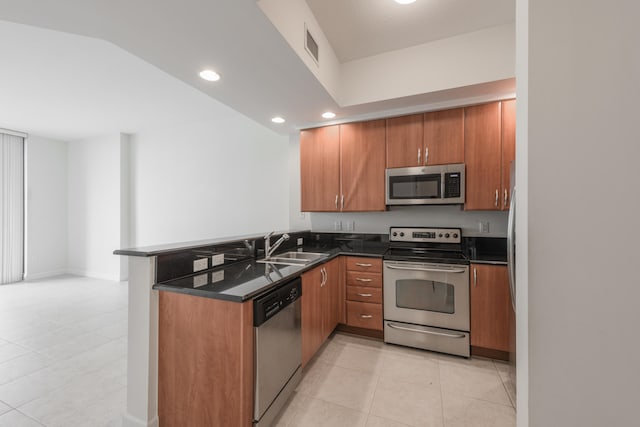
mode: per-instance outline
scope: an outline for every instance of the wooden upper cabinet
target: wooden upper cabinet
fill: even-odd
[[[507,267],[503,266],[480,264],[471,264],[473,280],[470,287],[471,311],[471,345],[478,347],[506,352],[510,351],[509,344],[510,325],[512,308],[510,299]]]
[[[464,131],[464,146],[466,170],[466,193],[465,210],[501,210],[501,171],[502,167],[501,144],[501,130],[500,103],[494,102],[465,108]]]
[[[465,158],[464,145],[464,108],[454,109],[424,113],[424,145],[422,154],[423,164],[432,165],[463,163]]]
[[[340,194],[340,127],[336,125],[319,128],[304,130],[300,132],[300,159],[301,181],[301,212],[311,211],[319,212],[324,211],[337,211]]]
[[[423,159],[424,146],[423,138],[423,114],[421,114],[391,118],[386,120],[386,164],[387,168],[409,167],[423,165]]]
[[[386,128],[385,119],[340,125],[341,191],[340,207],[342,211],[382,211],[386,210],[385,199],[385,142]]]
[[[512,186],[510,179],[511,164],[515,159],[515,140],[516,118],[516,99],[502,101],[502,210],[508,210],[511,196]]]

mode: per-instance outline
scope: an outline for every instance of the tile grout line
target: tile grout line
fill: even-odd
[[[511,396],[502,377],[497,367],[496,362],[492,360],[492,362],[497,373],[504,390],[507,395],[508,399],[511,404],[511,406],[515,411],[515,405]],[[506,406],[508,405],[503,405]]]

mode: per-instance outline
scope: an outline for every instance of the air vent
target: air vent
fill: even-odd
[[[306,50],[318,65],[319,62],[319,47],[316,41],[309,31],[305,22],[305,48]]]

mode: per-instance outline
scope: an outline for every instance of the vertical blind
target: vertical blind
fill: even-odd
[[[23,276],[24,234],[24,138],[14,135],[0,133],[0,284],[10,283],[22,280]]]

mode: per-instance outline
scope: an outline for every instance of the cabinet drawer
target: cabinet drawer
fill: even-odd
[[[347,270],[350,271],[376,272],[378,273],[382,272],[382,260],[378,258],[358,257],[347,257]]]
[[[381,288],[382,286],[382,275],[379,273],[374,273],[358,272],[349,271],[347,274],[347,285],[354,286],[361,286]]]
[[[347,301],[347,325],[356,327],[379,330],[383,330],[382,313],[382,305],[370,303]]]
[[[382,289],[380,288],[361,287],[355,286],[347,286],[347,300],[352,301],[356,301],[382,304]]]

